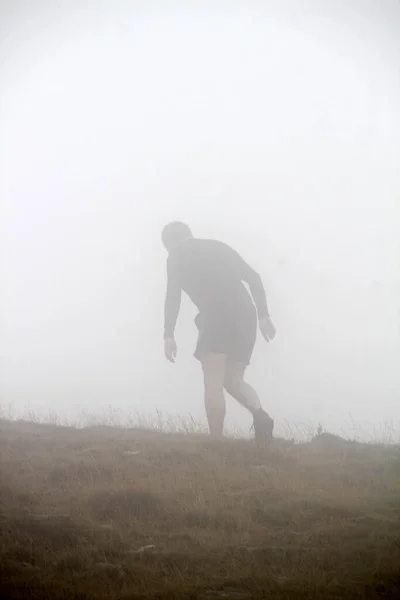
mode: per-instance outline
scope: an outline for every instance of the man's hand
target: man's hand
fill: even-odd
[[[276,330],[271,318],[269,317],[262,317],[259,321],[259,327],[262,334],[265,340],[268,342],[273,340],[276,334]]]
[[[176,358],[177,352],[177,346],[175,340],[172,338],[168,338],[164,340],[164,350],[165,356],[169,362],[174,363]]]

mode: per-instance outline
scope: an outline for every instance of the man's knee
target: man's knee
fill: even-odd
[[[240,363],[230,363],[227,367],[224,380],[224,387],[227,392],[234,397],[240,394],[242,390],[243,384],[243,380],[246,367]]]
[[[206,392],[217,393],[223,390],[223,385],[225,376],[226,356],[219,354],[208,354],[202,361],[202,365]]]
[[[234,396],[240,393],[243,381],[243,379],[240,375],[236,374],[227,374],[224,381],[224,387],[228,394]]]

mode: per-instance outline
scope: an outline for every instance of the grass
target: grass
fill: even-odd
[[[349,599],[400,598],[400,446],[393,445],[353,443],[323,433],[309,443],[296,444],[278,438],[269,450],[257,449],[250,440],[230,439],[217,443],[186,428],[186,433],[166,433],[149,429],[99,426],[80,428],[20,421],[0,420],[0,577],[3,597],[12,600],[25,598],[63,600],[217,599]]]

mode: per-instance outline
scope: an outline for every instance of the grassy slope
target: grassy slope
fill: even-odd
[[[296,445],[277,440],[269,451],[256,450],[250,441],[230,440],[213,444],[205,437],[99,427],[79,430],[46,425],[0,421],[0,505],[1,535],[0,550],[2,587],[6,598],[88,599],[205,598],[333,599],[400,598],[400,449],[340,442],[323,436],[310,444]],[[137,548],[154,543],[155,548],[136,554]],[[128,456],[125,451],[141,451]]]

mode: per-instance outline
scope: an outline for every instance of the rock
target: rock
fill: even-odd
[[[73,524],[69,516],[67,515],[41,514],[28,514],[21,520],[27,524],[32,524],[49,526],[54,527],[71,527]]]
[[[319,448],[327,450],[333,450],[354,448],[356,443],[341,437],[335,434],[332,434],[328,432],[321,432],[312,439],[309,444],[311,447],[316,446]]]
[[[135,554],[143,554],[147,552],[152,551],[156,549],[156,546],[154,545],[146,545],[142,547],[135,551],[132,552]]]
[[[255,465],[251,467],[253,470],[265,473],[265,474],[272,475],[276,473],[276,469],[266,465]]]
[[[40,572],[40,568],[29,563],[24,562],[20,562],[13,560],[10,559],[5,561],[6,568],[7,567],[11,569],[16,569],[24,571],[24,573],[32,573],[32,574]]]
[[[70,519],[68,515],[64,515],[44,514],[31,514],[27,515],[27,519],[33,520],[37,522],[45,522],[47,523],[51,521],[56,521],[64,523],[70,521]]]
[[[135,456],[141,453],[139,452],[141,451],[131,451],[127,450],[129,451],[123,451],[122,454],[124,456]]]

